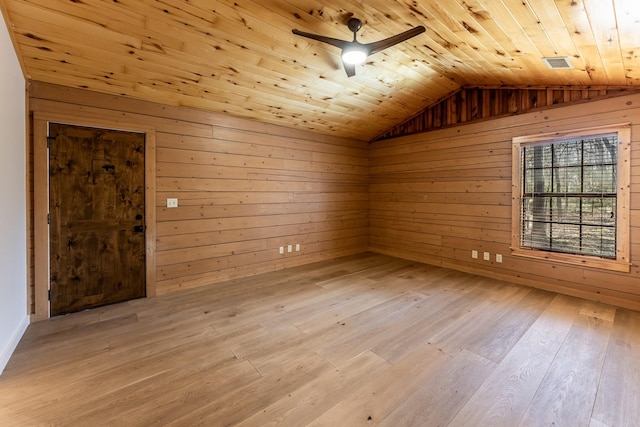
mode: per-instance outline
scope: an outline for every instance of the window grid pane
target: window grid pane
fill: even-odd
[[[590,255],[616,259],[616,178],[617,144],[616,134],[612,134],[526,147],[521,150],[523,170],[521,201],[521,247],[574,254]]]

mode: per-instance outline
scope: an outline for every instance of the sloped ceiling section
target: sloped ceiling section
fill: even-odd
[[[635,0],[463,0],[441,1],[373,0],[349,2],[225,0],[108,0],[0,0],[0,5],[25,72],[29,79],[175,105],[190,107],[351,138],[371,140],[461,88],[472,86],[632,86],[640,84],[640,10]],[[423,24],[428,31],[407,41],[369,57],[365,64],[357,67],[355,77],[347,78],[340,61],[338,48],[291,34],[292,28],[346,40],[352,39],[345,22],[353,15],[364,22],[357,40],[366,43],[379,40]],[[542,57],[567,57],[571,69],[550,70]]]

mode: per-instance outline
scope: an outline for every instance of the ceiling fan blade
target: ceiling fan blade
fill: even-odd
[[[293,34],[319,41],[342,49],[343,66],[348,77],[355,76],[355,63],[361,63],[369,55],[375,53],[411,38],[426,31],[425,26],[419,26],[386,39],[371,43],[363,44],[356,40],[356,34],[362,24],[360,20],[355,18],[351,18],[348,23],[348,27],[353,33],[353,41],[347,41],[305,32],[295,29],[291,30]]]
[[[371,43],[366,44],[370,51],[370,54],[373,54],[389,47],[407,40],[413,37],[426,31],[425,26],[419,26],[409,30],[386,39]]]
[[[305,32],[297,30],[298,29],[293,29],[292,32],[297,35],[312,39],[326,43],[337,47],[342,49],[350,43],[350,42],[342,40],[310,33]]]
[[[349,64],[343,61],[342,61],[345,71],[348,77],[350,77],[354,76],[356,72],[355,67],[356,69],[355,64]]]

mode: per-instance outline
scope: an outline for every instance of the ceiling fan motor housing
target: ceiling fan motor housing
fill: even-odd
[[[356,18],[350,18],[348,21],[347,25],[350,30],[354,33],[354,37],[355,37],[355,33],[360,30],[362,26],[362,22],[360,19]]]

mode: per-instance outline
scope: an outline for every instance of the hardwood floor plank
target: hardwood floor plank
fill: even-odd
[[[301,426],[309,423],[343,399],[353,394],[373,377],[379,375],[388,367],[388,363],[373,353],[365,352],[352,359],[341,370],[340,368],[329,371],[260,411],[237,425],[242,426]]]
[[[640,390],[640,338],[640,313],[624,309],[617,309],[609,344],[593,411],[593,420],[608,426],[640,426],[640,406],[639,402]]]
[[[518,300],[509,303],[507,307],[496,311],[483,326],[482,333],[477,333],[468,339],[465,348],[494,362],[499,363],[519,340],[551,302],[556,295],[552,293],[534,289],[530,289]]]
[[[380,427],[413,426],[443,426],[448,424],[461,408],[497,366],[494,362],[465,350],[463,350],[444,366],[430,379],[425,381],[423,385],[404,401],[388,416],[380,423]]]
[[[311,333],[318,331],[346,318],[385,302],[391,297],[398,294],[388,292],[377,292],[378,283],[372,282],[366,289],[364,288],[356,294],[346,294],[344,298],[339,301],[333,302],[329,305],[324,306],[324,309],[318,312],[314,315],[293,323],[297,328],[306,333]]]
[[[168,413],[168,417],[161,423],[167,426],[228,425],[236,424],[242,421],[297,390],[316,378],[334,369],[330,364],[320,357],[312,354],[304,358],[292,359],[285,365],[281,365],[279,370],[226,394],[217,399],[211,399],[206,396],[199,404],[187,407],[183,404]]]
[[[566,337],[580,307],[580,300],[558,295],[551,304],[498,366],[491,375],[449,424],[450,426],[493,425],[511,426],[518,425],[553,360]]]
[[[135,401],[139,403],[145,401],[137,399],[144,394],[148,398],[150,392],[164,393],[166,384],[175,381],[194,385],[198,384],[199,374],[195,375],[190,372],[197,370],[198,365],[215,366],[217,371],[221,363],[229,361],[238,362],[231,353],[224,349],[218,350],[202,338],[198,346],[185,346],[148,357],[138,357],[126,355],[117,356],[92,366],[76,366],[76,370],[53,378],[44,378],[35,375],[29,385],[35,389],[31,396],[36,398],[36,405],[32,404],[21,409],[26,411],[40,409],[46,413],[53,425],[73,425],[82,424],[83,420],[105,419],[110,411],[116,411],[115,415],[125,413],[128,405]],[[240,376],[231,376],[237,384],[240,380]],[[226,363],[224,371],[233,372]],[[152,396],[154,401],[158,404],[158,396]],[[252,371],[256,375],[255,369],[249,365]],[[166,396],[177,396],[171,393]]]
[[[72,409],[75,416],[69,416],[66,411],[59,412],[59,422],[69,425],[80,425],[86,420],[98,420],[106,425],[122,423],[122,420],[129,420],[131,425],[152,424],[172,416],[178,408],[193,408],[206,402],[234,391],[245,385],[258,381],[262,378],[252,365],[246,361],[238,361],[230,355],[221,360],[214,355],[203,355],[197,358],[190,358],[189,362],[178,367],[166,366],[164,370],[146,378],[133,382],[125,387],[111,390],[108,394],[91,399],[83,405]],[[145,403],[153,400],[153,408]]]
[[[589,427],[611,427],[593,418],[591,418],[591,420],[589,424]]]
[[[351,395],[347,396],[335,406],[307,425],[316,427],[323,426],[348,426],[352,427],[377,425],[418,389],[452,358],[448,355],[425,343],[408,356],[392,366],[384,373],[375,377],[371,381]]]
[[[267,328],[271,326],[284,323],[292,323],[301,324],[326,315],[327,310],[348,302],[351,298],[366,297],[369,290],[376,282],[369,279],[355,278],[353,282],[341,288],[327,289],[320,293],[306,294],[296,302],[288,305],[285,309],[285,313],[260,321]]]
[[[379,340],[372,350],[394,364],[405,356],[421,343],[428,342],[431,338],[457,319],[463,316],[491,294],[482,286],[490,282],[471,275],[460,276],[459,280],[465,284],[463,290],[446,290],[441,300],[436,299],[433,304],[428,306],[428,312],[414,324],[405,325],[402,330],[384,340]]]
[[[56,425],[60,426],[235,425],[393,426],[564,425],[588,425],[594,427],[634,426],[640,417],[640,313],[406,260],[368,253],[225,282],[148,299],[141,299],[31,324],[0,378],[0,426]]]
[[[425,297],[418,294],[409,294],[404,306],[385,316],[379,316],[366,324],[343,334],[338,340],[326,344],[317,352],[338,366],[359,353],[370,349],[378,354],[374,349],[378,343],[395,338],[401,334],[402,327],[398,325],[409,326],[424,318],[426,313],[433,307],[437,307],[440,301],[448,299],[449,293],[442,292]],[[345,325],[350,322],[350,318],[342,321]],[[422,343],[415,342],[416,347]]]
[[[479,331],[492,330],[486,326],[494,322],[496,318],[500,317],[503,310],[510,306],[519,303],[530,291],[528,289],[512,285],[507,285],[499,292],[494,292],[493,297],[483,299],[469,309],[463,315],[456,319],[452,319],[439,331],[428,340],[434,345],[452,355],[455,355],[465,348],[467,344],[475,342],[480,334]]]
[[[265,358],[270,356],[274,353],[277,353],[286,346],[303,338],[303,333],[290,324],[283,324],[278,327],[269,328],[266,333],[250,340],[235,342],[228,347],[233,353],[236,358],[241,359],[248,359]]]
[[[595,401],[598,384],[613,323],[612,320],[603,320],[597,317],[580,314],[575,321],[564,342],[540,386],[520,424],[521,426],[540,425],[557,425],[588,426],[591,418],[591,411]],[[587,312],[581,309],[580,313]]]
[[[200,309],[196,308],[182,311],[180,316],[167,315],[164,319],[145,320],[130,328],[120,328],[107,338],[109,345],[109,353],[113,356],[123,353],[140,357],[155,353],[161,353],[169,349],[185,345],[201,336],[209,338],[219,334],[212,327],[203,321],[204,315]]]

